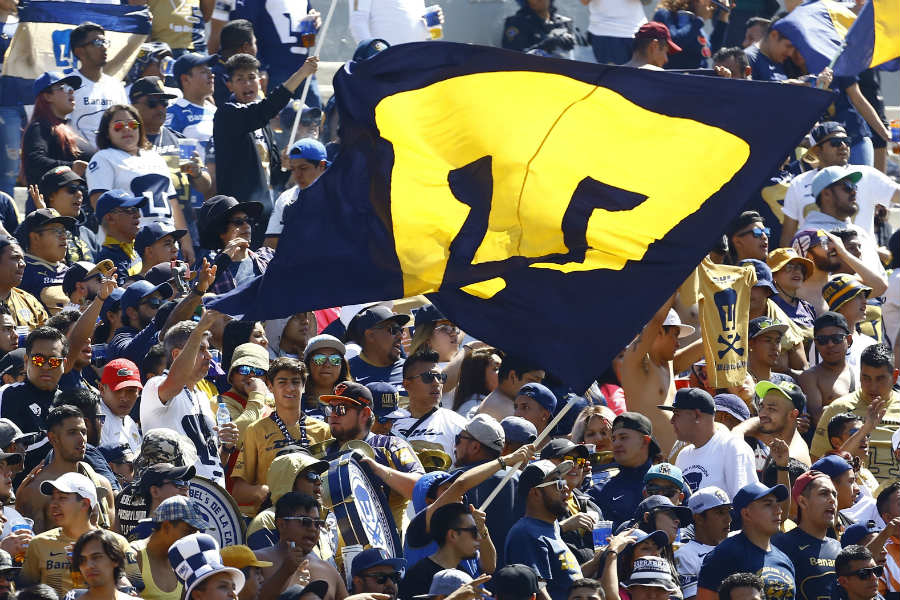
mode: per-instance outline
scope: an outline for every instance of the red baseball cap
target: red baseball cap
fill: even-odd
[[[634,39],[649,39],[666,40],[669,49],[671,53],[681,52],[682,48],[673,42],[668,27],[663,23],[655,21],[651,21],[641,26],[635,34]]]
[[[102,373],[101,382],[109,386],[115,391],[119,390],[126,387],[132,387],[143,388],[139,370],[135,364],[129,360],[121,358],[113,360],[106,364]]]

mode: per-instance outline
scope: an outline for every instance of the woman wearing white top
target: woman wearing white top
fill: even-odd
[[[137,196],[145,196],[149,201],[142,207],[141,226],[156,222],[164,222],[178,229],[188,229],[170,175],[170,171],[164,159],[150,147],[138,111],[131,105],[112,105],[102,116],[96,138],[98,151],[93,157],[87,169],[87,184],[90,191],[90,200],[93,208],[102,193],[112,189],[123,189]],[[188,233],[182,245],[182,251],[189,264],[193,262],[193,244]]]

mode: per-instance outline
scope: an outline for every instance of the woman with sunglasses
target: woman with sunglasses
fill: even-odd
[[[463,335],[459,328],[445,317],[434,305],[428,304],[415,311],[414,331],[409,354],[414,354],[421,350],[427,351],[432,350],[438,353],[439,358],[438,369],[447,376],[447,380],[443,387],[442,406],[449,407],[454,403],[454,392],[459,380],[461,364],[465,357],[466,353],[460,350],[460,343]]]
[[[459,377],[459,384],[453,393],[454,397],[452,409],[461,415],[467,416],[470,411],[478,406],[485,397],[496,389],[499,383],[498,373],[502,359],[500,351],[494,348],[480,348],[466,355],[462,362]]]
[[[255,201],[239,201],[234,197],[218,195],[206,200],[198,211],[198,227],[201,247],[209,251],[206,258],[217,266],[217,276],[209,291],[218,294],[223,294],[252,278],[263,273],[274,254],[273,249],[264,246],[251,251],[250,244],[254,228],[263,212],[263,204]]]
[[[320,396],[334,395],[334,387],[337,382],[344,381],[353,381],[345,355],[346,350],[344,344],[334,336],[323,334],[312,337],[307,344],[303,354],[303,359],[309,372],[309,376],[302,400],[302,407],[305,413],[311,417],[327,421],[330,410],[327,403],[320,402]]]
[[[93,150],[89,142],[83,139],[68,123],[67,117],[75,110],[74,90],[81,86],[82,80],[79,76],[50,71],[43,74],[34,83],[35,100],[33,114],[25,130],[22,142],[22,163],[26,180],[29,185],[37,185],[48,171],[59,166],[69,166],[78,176],[83,177]]]
[[[798,294],[799,289],[814,272],[814,264],[810,259],[802,257],[792,248],[778,248],[770,252],[766,262],[772,271],[773,279],[777,293],[769,298],[795,323],[807,332],[806,338],[811,339],[813,326],[816,316],[816,311],[812,304],[800,298]]]
[[[135,196],[150,198],[141,207],[140,227],[155,222],[162,222],[178,229],[188,229],[181,206],[177,198],[169,169],[163,157],[153,150],[147,139],[145,129],[137,109],[130,105],[118,104],[108,108],[101,118],[96,140],[99,150],[91,160],[87,174],[87,182],[92,206],[96,207],[97,200],[104,192],[115,189],[127,190]],[[190,262],[193,258],[193,242],[188,233],[182,241],[182,252]]]

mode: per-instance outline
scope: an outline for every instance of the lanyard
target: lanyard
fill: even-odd
[[[284,422],[276,412],[272,412],[270,415],[270,419],[277,425],[288,444],[293,446],[296,442],[295,438],[292,436]],[[307,438],[305,425],[306,415],[301,413],[300,419],[298,423],[301,438],[299,444],[303,448],[307,448],[310,446]]]

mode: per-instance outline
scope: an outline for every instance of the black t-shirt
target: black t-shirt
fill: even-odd
[[[398,593],[399,600],[411,600],[414,596],[428,594],[432,580],[438,572],[445,569],[431,559],[426,557],[408,569],[399,586]]]
[[[785,553],[794,565],[795,571],[795,578],[798,600],[826,600],[832,596],[836,585],[835,564],[836,557],[841,550],[841,545],[836,539],[828,538],[822,541],[797,528],[786,533],[780,533],[772,538],[771,543]]]

